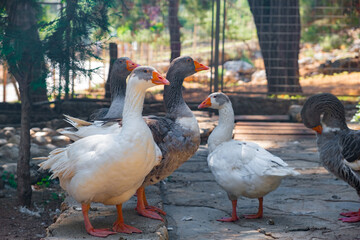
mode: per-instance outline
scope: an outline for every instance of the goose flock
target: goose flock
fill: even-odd
[[[46,169],[52,172],[52,178],[59,178],[61,187],[81,205],[86,230],[88,234],[99,237],[104,237],[117,233],[141,233],[140,229],[125,224],[122,212],[122,204],[128,200],[136,193],[137,201],[136,212],[142,216],[163,221],[162,215],[167,215],[163,210],[148,204],[145,193],[145,187],[155,184],[169,176],[196,152],[200,144],[200,132],[196,118],[184,100],[182,93],[182,86],[185,78],[209,68],[186,55],[172,60],[165,79],[152,67],[139,65],[126,57],[119,58],[113,64],[110,76],[111,100],[110,108],[97,110],[90,116],[91,122],[65,115],[65,120],[72,125],[61,132],[75,142],[66,147],[53,150],[40,165],[40,169]],[[197,108],[210,108],[219,110],[219,122],[208,138],[208,165],[216,181],[227,193],[233,207],[231,217],[217,220],[231,223],[239,219],[236,209],[237,199],[241,196],[259,199],[259,211],[253,215],[246,215],[245,218],[261,218],[263,214],[263,198],[279,186],[283,178],[300,174],[288,165],[283,160],[267,151],[255,143],[232,140],[232,134],[234,127],[234,112],[229,97],[222,92],[211,93]],[[349,129],[346,124],[344,107],[336,97],[330,94],[320,94],[309,98],[305,104],[301,113],[305,126],[317,131],[317,142],[321,161],[328,170],[346,182],[360,193],[360,178],[356,171],[360,170],[360,133]],[[96,229],[92,226],[88,214],[91,202],[96,202],[116,206],[118,216],[111,229]],[[163,98],[166,112],[165,116],[142,116],[143,107],[146,90],[157,85],[164,85]],[[360,208],[358,212],[341,213],[343,222],[353,222],[360,221]]]

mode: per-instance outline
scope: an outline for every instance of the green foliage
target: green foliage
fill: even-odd
[[[353,28],[357,28],[360,23],[360,13],[355,9],[357,9],[355,1],[350,0],[338,1],[324,1],[300,0],[300,11],[302,27],[302,42],[320,43],[324,50],[327,51],[334,48],[338,48],[342,45],[348,46],[351,43],[349,34],[347,30]]]
[[[14,174],[10,173],[6,171],[4,171],[1,177],[4,182],[9,185],[13,188],[17,188],[17,182],[16,182]]]
[[[41,179],[41,180],[36,183],[39,187],[45,187],[45,188],[49,187],[52,181],[49,176],[47,176]]]
[[[90,0],[66,0],[66,6],[62,11],[59,17],[55,20],[44,26],[43,30],[45,33],[45,44],[46,54],[53,64],[57,64],[63,74],[65,96],[69,95],[70,70],[73,74],[88,74],[96,69],[88,69],[84,67],[84,61],[90,58],[100,59],[94,52],[98,46],[98,41],[108,33],[109,21],[107,9],[112,6],[112,1]],[[61,96],[61,83],[59,89],[59,96]]]
[[[351,120],[351,122],[355,122],[360,123],[360,102],[356,107],[358,110],[357,111]]]

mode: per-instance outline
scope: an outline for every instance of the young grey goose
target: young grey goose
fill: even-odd
[[[360,170],[360,131],[357,131],[349,129],[346,123],[344,106],[342,104],[334,95],[327,93],[323,93],[321,94],[313,95],[306,101],[301,112],[301,115],[305,126],[314,130],[317,134],[317,144],[320,155],[320,161],[327,170],[346,182],[356,190],[360,197],[360,176],[358,171]],[[339,218],[344,222],[356,222],[360,221],[360,208],[359,211],[354,212],[340,213],[346,218]]]
[[[84,137],[90,136],[96,134],[101,134],[110,133],[114,132],[115,125],[111,123],[104,124],[103,120],[108,119],[113,119],[122,118],[122,114],[124,106],[126,87],[126,80],[130,73],[139,65],[133,62],[127,57],[121,57],[116,60],[113,64],[112,70],[110,74],[110,86],[112,99],[111,103],[110,108],[102,108],[94,112],[90,117],[92,119],[98,119],[98,121],[92,122],[85,121],[80,119],[65,115],[65,121],[71,124],[73,127],[66,129],[60,133],[67,136],[72,140],[76,141]]]
[[[127,57],[121,57],[114,61],[110,75],[110,83],[111,99],[111,103],[110,108],[102,108],[94,112],[89,118],[93,120],[101,119],[122,118],[122,115],[124,104],[126,88],[126,80],[130,73],[139,65],[133,62]]]
[[[208,165],[215,178],[216,182],[226,191],[233,207],[231,217],[219,219],[218,221],[229,222],[238,221],[236,210],[237,200],[241,195],[250,198],[258,198],[259,204],[258,214],[245,215],[245,218],[261,218],[263,215],[263,197],[278,187],[283,179],[288,176],[295,176],[300,174],[291,168],[283,160],[267,151],[255,143],[233,140],[232,135],[234,127],[234,113],[231,101],[225,93],[218,92],[210,94],[197,108],[210,108],[219,110],[219,122],[208,138],[208,146],[209,154],[207,159]]]

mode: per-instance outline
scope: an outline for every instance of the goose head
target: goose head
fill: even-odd
[[[139,65],[130,60],[128,57],[122,57],[115,60],[112,66],[110,77],[111,93],[112,97],[119,95],[122,96],[125,94],[126,84],[126,80],[129,75],[135,68],[139,66]]]
[[[178,79],[183,79],[196,73],[197,72],[204,70],[208,70],[210,68],[192,59],[191,57],[187,56],[180,56],[182,57],[175,58],[171,63],[167,74],[167,78],[171,79],[170,75],[171,76],[175,75],[179,77]]]
[[[139,66],[131,73],[129,77],[128,84],[129,85],[135,86],[145,90],[146,89],[154,86],[155,85],[169,85],[170,83],[167,79],[161,76],[153,67],[147,66]]]
[[[232,103],[231,102],[228,96],[225,94],[221,92],[216,92],[211,94],[197,107],[200,109],[204,108],[221,109],[228,103]]]
[[[304,124],[307,128],[311,128],[319,134],[323,134],[324,130],[329,131],[335,131],[344,129],[348,129],[347,128],[345,116],[345,111],[344,107],[337,97],[329,93],[320,93],[312,96],[308,98],[303,107],[301,112],[301,116]]]

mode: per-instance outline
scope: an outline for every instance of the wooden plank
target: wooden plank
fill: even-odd
[[[289,115],[236,115],[235,118],[235,122],[240,121],[264,121],[268,122],[268,121],[272,122],[275,121],[279,121],[283,122],[286,121],[290,121]]]
[[[284,130],[274,129],[236,129],[235,128],[234,133],[239,134],[252,134],[271,135],[315,135],[315,132],[310,130],[309,131],[304,129],[288,129]]]
[[[315,142],[316,138],[315,135],[245,135],[235,134],[234,139],[244,141],[254,141],[258,140],[267,141],[299,141],[305,139],[314,139]]]

